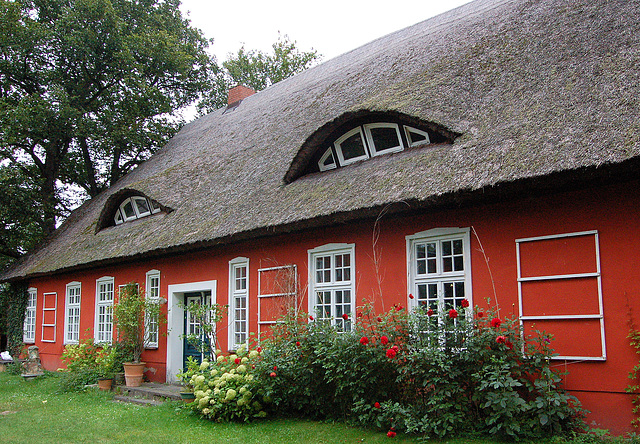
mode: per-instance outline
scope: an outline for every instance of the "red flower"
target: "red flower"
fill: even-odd
[[[262,349],[263,348],[259,347],[257,349],[258,353],[261,353]]]
[[[499,318],[493,318],[491,321],[491,327],[496,328],[500,327],[500,326],[502,322]]]
[[[477,315],[478,318],[482,318],[484,317],[484,313],[482,312],[478,312]]]
[[[396,345],[392,346],[391,349],[393,349],[396,353],[398,350],[398,346]]]
[[[298,347],[302,346],[301,345],[301,344],[298,340],[296,343],[297,348]]]
[[[381,317],[377,317],[377,322],[382,322],[382,318]]]
[[[346,313],[342,315],[342,317],[344,320],[348,320],[348,316],[349,318],[348,313],[347,315]]]
[[[270,377],[276,377],[276,373],[275,372],[271,372],[270,375]]]
[[[369,339],[365,336],[360,339],[360,343],[363,345],[367,345],[369,341]]]
[[[386,356],[391,359],[395,357],[396,355],[396,350],[395,350],[392,348],[391,348],[386,351]]]
[[[381,408],[381,406],[379,402],[375,402],[374,404],[374,408],[379,409]]]
[[[399,304],[398,303],[395,307],[396,311],[401,311],[403,308],[403,306]]]
[[[387,337],[383,335],[382,337],[381,335],[380,342],[384,345],[386,345],[389,341],[388,337]]]
[[[469,307],[469,301],[467,299],[463,299],[461,302],[461,307],[465,308]]]
[[[241,363],[241,359],[239,358],[235,358],[235,361],[234,359],[235,364],[239,364]]]
[[[433,309],[429,308],[427,311],[427,315],[430,316],[432,316],[434,313]]]
[[[362,312],[358,312],[357,315],[358,318],[361,318],[363,316]]]
[[[506,342],[506,337],[502,335],[496,337],[496,342],[499,344],[505,344]]]
[[[395,432],[391,430],[390,429],[387,433],[387,436],[390,438],[392,438],[396,436],[396,432]]]
[[[507,339],[505,343],[505,344],[510,350],[513,349],[513,343],[509,340]]]
[[[315,318],[311,315],[309,315],[309,320],[313,321],[314,319]]]
[[[414,299],[414,298],[413,294],[409,294],[409,299]]]
[[[273,370],[276,371],[277,371],[277,365],[274,365]]]
[[[455,309],[451,309],[449,312],[449,317],[452,319],[454,319],[458,317],[458,313]]]

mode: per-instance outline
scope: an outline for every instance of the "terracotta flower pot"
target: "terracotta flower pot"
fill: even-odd
[[[98,386],[100,390],[108,391],[111,390],[113,379],[111,378],[102,378],[98,380]]]
[[[127,387],[136,387],[140,386],[142,382],[145,364],[143,361],[139,363],[123,363],[125,375],[125,381]]]

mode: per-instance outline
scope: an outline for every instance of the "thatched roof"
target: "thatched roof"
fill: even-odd
[[[640,156],[640,2],[632,0],[480,0],[379,39],[286,80],[243,100],[237,108],[218,110],[185,126],[162,150],[107,191],[78,208],[47,243],[6,272],[3,279],[14,279],[160,255],[370,216],[389,204],[404,202],[403,209],[437,205],[456,196],[474,196],[502,186],[550,177],[565,172],[595,171],[604,166],[627,164]],[[369,112],[392,113],[431,123],[458,135],[453,143],[389,154],[331,171],[294,177],[301,148],[319,139],[318,132],[351,115]],[[134,189],[172,211],[97,231],[100,216],[112,195]],[[289,184],[285,180],[288,171],[295,179]]]

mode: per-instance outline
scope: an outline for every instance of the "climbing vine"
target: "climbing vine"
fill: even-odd
[[[636,364],[628,376],[632,383],[630,383],[626,389],[626,392],[632,396],[633,407],[632,412],[636,416],[632,421],[633,426],[637,428],[640,427],[640,392],[639,394],[640,386],[640,363]],[[640,332],[634,328],[632,328],[628,336],[631,346],[635,349],[637,354],[640,354]]]
[[[27,287],[25,283],[19,282],[0,285],[0,331],[4,332],[7,336],[8,343],[7,348],[11,355],[16,357],[20,354],[23,344],[23,325],[28,297]]]

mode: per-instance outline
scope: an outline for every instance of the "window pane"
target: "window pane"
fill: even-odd
[[[388,149],[395,148],[401,145],[396,128],[394,127],[374,127],[369,129],[370,130],[374,143],[376,152],[380,152],[384,151]]]
[[[132,203],[131,200],[127,200],[123,205],[121,209],[124,213],[126,219],[133,218],[137,217]]]
[[[349,160],[355,158],[364,156],[366,153],[363,141],[359,132],[358,132],[340,143],[340,147],[344,159]]]
[[[136,205],[138,212],[139,215],[142,216],[149,214],[150,214],[150,210],[149,205],[146,199],[144,198],[135,198],[133,199]]]

